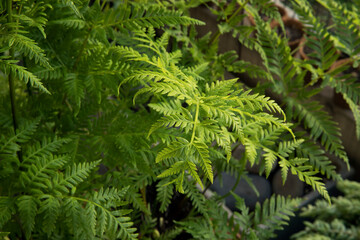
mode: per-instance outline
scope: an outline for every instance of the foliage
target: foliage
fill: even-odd
[[[278,10],[268,0],[234,1],[175,1],[25,0],[0,2],[0,204],[0,234],[15,239],[172,239],[186,235],[198,239],[206,235],[210,239],[235,239],[240,235],[252,239],[267,239],[289,219],[299,201],[273,196],[252,212],[238,199],[239,212],[229,218],[218,197],[206,199],[203,193],[221,172],[226,171],[245,178],[245,163],[255,164],[264,159],[264,172],[267,177],[276,162],[281,168],[284,182],[289,171],[321,193],[326,200],[330,199],[319,173],[333,179],[340,179],[322,149],[314,142],[319,141],[326,151],[348,161],[339,136],[339,129],[318,103],[307,99],[319,91],[303,88],[304,68],[344,95],[357,116],[358,92],[349,86],[351,81],[341,80],[336,70],[327,70],[336,57],[329,57],[335,50],[323,51],[313,67],[292,57],[286,38],[281,37],[259,16],[258,11],[280,21]],[[219,54],[219,36],[229,32],[242,44],[259,52],[263,60],[264,68],[242,61],[234,50]],[[228,79],[224,76],[229,72],[249,74],[252,78],[263,77],[271,90],[282,95],[285,105],[279,104],[260,92],[265,85],[250,89],[236,79]],[[207,6],[218,20],[218,32],[199,36],[197,28],[206,23],[190,17],[189,10],[201,6]],[[322,39],[320,48],[357,48],[357,27],[346,33],[354,40],[343,41],[324,30],[314,36]],[[310,14],[308,5],[299,3],[298,11],[304,21],[319,27]],[[244,146],[244,157],[239,160],[232,157],[235,144]],[[309,131],[309,137],[296,132],[294,122],[302,122]],[[249,13],[255,18],[256,26],[238,26]],[[357,51],[348,53],[356,64]],[[348,20],[356,20],[355,9]],[[340,13],[331,5],[334,16]]]
[[[332,198],[332,205],[329,205],[325,202],[321,200],[316,201],[314,205],[311,205],[303,209],[301,215],[302,216],[314,219],[314,222],[305,221],[306,228],[292,236],[293,239],[358,239],[360,236],[360,231],[359,224],[360,214],[359,210],[360,198],[359,192],[360,188],[360,184],[356,182],[346,180],[338,183],[337,188],[345,195]]]

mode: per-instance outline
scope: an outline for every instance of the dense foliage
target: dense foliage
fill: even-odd
[[[256,164],[263,158],[263,172],[267,177],[275,163],[280,165],[284,182],[289,171],[330,200],[320,174],[333,179],[340,179],[321,147],[348,162],[336,125],[318,103],[307,99],[320,90],[304,88],[305,68],[314,75],[312,83],[322,78],[322,86],[329,85],[342,93],[352,109],[359,124],[359,88],[350,87],[354,80],[336,77],[340,70],[329,69],[338,55],[333,55],[335,47],[348,54],[352,62],[357,63],[359,36],[357,26],[345,30],[348,24],[339,20],[334,26],[334,34],[323,27],[311,13],[311,7],[303,1],[294,1],[296,10],[308,27],[308,35],[323,41],[309,41],[309,47],[322,53],[310,62],[293,59],[286,37],[278,35],[259,15],[259,11],[280,21],[279,14],[268,0],[240,1],[167,1],[9,0],[0,2],[0,229],[2,235],[15,239],[173,239],[177,237],[200,239],[264,239],[272,237],[275,229],[281,229],[300,200],[273,196],[250,212],[242,199],[236,196],[239,212],[229,217],[217,195],[207,200],[203,193],[219,174],[225,171],[240,177],[245,176],[245,163]],[[264,68],[240,60],[235,51],[218,54],[219,35],[230,31],[244,45],[259,52],[264,61]],[[206,3],[217,18],[219,31],[199,37],[196,26],[206,24],[189,16],[189,10]],[[236,79],[224,79],[227,71],[265,78],[268,82],[252,91]],[[355,5],[352,11],[321,1],[332,11],[335,20],[342,14],[349,17],[348,22],[359,23]],[[284,105],[280,105],[260,92],[265,87],[283,95]],[[232,154],[234,143],[243,145],[245,149],[242,159],[233,159]],[[309,130],[309,136],[296,132],[292,120],[305,125]],[[238,25],[248,14],[254,17],[257,26]],[[346,31],[349,37],[342,39],[342,31]]]
[[[305,222],[306,228],[298,233],[294,234],[291,238],[300,240],[303,239],[315,240],[317,239],[328,240],[347,239],[352,240],[359,239],[360,235],[360,229],[359,225],[360,213],[359,209],[360,203],[360,197],[359,193],[360,187],[360,183],[346,180],[338,183],[337,187],[343,194],[343,196],[333,197],[332,200],[332,205],[327,204],[327,202],[320,200],[316,201],[314,205],[310,205],[303,209],[301,215],[315,220],[313,222],[307,221]]]

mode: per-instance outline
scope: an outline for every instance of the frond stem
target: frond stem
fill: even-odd
[[[249,1],[250,0],[247,0],[243,3],[245,4],[240,5],[238,9],[231,15],[229,19],[226,20],[227,23],[230,23],[237,15],[245,6]],[[220,36],[221,34],[219,29],[212,37],[209,43],[209,45],[212,45]]]
[[[16,112],[15,100],[15,96],[14,81],[12,71],[10,71],[8,76],[8,80],[10,96],[11,107],[13,123],[14,132],[16,133],[16,131],[18,128],[18,124]],[[12,23],[13,19],[12,14],[12,0],[8,0],[7,3],[8,23]],[[9,53],[10,57],[13,58],[14,56],[14,49],[12,48],[10,48]]]
[[[194,122],[194,125],[191,139],[190,144],[192,144],[194,140],[195,136],[196,129],[198,121],[199,112],[199,108],[200,102],[198,98],[196,106],[196,110]]]

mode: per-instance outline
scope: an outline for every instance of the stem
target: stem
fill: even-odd
[[[8,77],[9,90],[11,107],[12,116],[14,133],[15,135],[18,128],[18,120],[16,111],[15,96],[14,77],[12,71],[10,71]],[[12,23],[13,22],[12,11],[12,0],[7,0],[7,7],[8,23]],[[12,60],[14,57],[14,49],[11,47],[9,51],[9,55]],[[22,154],[21,150],[16,153],[20,162],[22,162]]]
[[[15,101],[15,95],[14,82],[14,78],[12,72],[13,71],[10,71],[8,76],[8,80],[10,96],[11,107],[13,123],[14,132],[16,135],[16,131],[18,128],[18,124],[16,112]],[[7,7],[8,19],[8,23],[12,23],[13,20],[12,15],[12,0],[7,0]],[[14,56],[14,49],[12,48],[10,48],[9,53],[10,57],[13,58]]]
[[[230,18],[225,21],[228,23],[230,23],[237,15],[245,6],[249,1],[250,0],[247,0],[243,3],[245,4],[240,5],[238,9],[230,16]],[[220,30],[217,30],[217,31],[212,37],[209,43],[209,45],[212,45],[220,36],[221,35]]]
[[[197,101],[196,110],[194,122],[194,125],[191,139],[190,144],[192,144],[194,140],[195,136],[196,129],[198,120],[199,110],[199,106],[200,104],[198,99]]]

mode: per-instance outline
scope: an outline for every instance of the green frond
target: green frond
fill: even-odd
[[[194,124],[192,120],[193,119],[189,119],[189,116],[181,113],[180,114],[176,113],[175,114],[164,116],[161,118],[155,123],[154,123],[149,131],[148,136],[150,135],[156,130],[162,127],[171,128],[173,127],[182,129],[186,133],[190,132],[193,128]]]
[[[3,228],[4,224],[5,224],[10,220],[12,216],[15,212],[14,200],[12,198],[8,197],[1,196],[0,199],[0,228]]]
[[[281,225],[286,225],[290,218],[288,217],[296,215],[294,213],[295,209],[300,202],[300,199],[294,199],[286,198],[283,196],[277,196],[273,195],[270,199],[266,199],[261,206],[258,202],[254,211],[254,226],[257,230],[257,234],[260,239],[267,238],[275,237],[273,230],[279,230],[283,229]]]
[[[118,9],[112,10],[108,14],[108,16],[104,23],[104,27],[116,26],[121,28],[125,28],[131,30],[137,30],[150,27],[159,28],[168,25],[174,26],[179,25],[188,25],[193,24],[202,25],[203,22],[186,16],[182,16],[181,12],[177,11],[171,10],[154,5],[147,5],[135,4],[131,7],[124,5],[120,5]]]
[[[189,143],[186,139],[180,138],[178,138],[178,141],[173,142],[165,148],[159,153],[158,153],[156,157],[156,161],[157,163],[162,161],[166,159],[175,158],[178,156],[179,156],[183,155],[189,145]]]
[[[60,214],[60,209],[61,205],[59,199],[51,195],[45,195],[41,196],[39,200],[40,200],[39,214],[44,214],[42,228],[44,232],[48,234],[49,237],[52,233],[53,233],[56,228],[56,224],[58,217]]]
[[[52,141],[50,138],[44,138],[42,142],[41,143],[37,142],[32,146],[28,147],[26,150],[26,154],[24,154],[24,160],[25,162],[36,157],[49,156],[53,153],[57,151],[62,145],[67,143],[71,140],[70,139],[66,139],[58,138],[55,137]]]
[[[206,83],[205,87],[205,91],[207,96],[218,96],[219,94],[224,95],[232,93],[234,91],[233,86],[237,81],[239,79],[230,79],[232,80],[217,81],[210,84]]]
[[[52,20],[48,22],[48,25],[53,25],[51,24],[58,25],[62,25],[66,27],[75,29],[79,29],[79,30],[84,28],[86,24],[86,22],[82,19],[70,17],[66,17],[68,18],[56,19],[58,20]]]
[[[190,181],[184,181],[184,187],[185,193],[190,199],[192,203],[195,207],[197,211],[207,218],[209,217],[208,213],[208,209],[207,202],[204,195],[202,194],[198,188],[196,188],[195,183]]]
[[[334,154],[342,159],[346,162],[348,162],[348,159],[340,138],[340,133],[339,128],[335,122],[331,120],[330,116],[326,112],[322,111],[322,107],[319,103],[314,101],[310,102],[300,102],[292,98],[285,98],[286,102],[288,105],[288,109],[293,112],[294,117],[300,119],[298,120],[304,121],[305,127],[310,128],[310,136],[315,140],[319,139],[321,143],[325,148],[329,152]]]
[[[16,203],[17,204],[21,219],[23,228],[24,228],[25,234],[27,239],[30,239],[33,228],[34,230],[35,222],[35,218],[37,214],[38,210],[38,202],[36,198],[32,196],[28,195],[24,195],[17,198]]]
[[[311,6],[308,2],[303,1],[295,0],[293,6],[294,4],[294,10],[298,13],[301,20],[304,24],[306,33],[308,36],[305,44],[313,51],[309,55],[310,59],[311,58],[308,62],[318,67],[318,73],[322,74],[324,72],[331,67],[332,64],[336,61],[339,56],[334,45],[334,43],[325,25],[319,21],[317,17],[315,17]]]
[[[264,108],[270,112],[279,113],[283,115],[285,121],[286,117],[284,112],[280,106],[273,100],[266,96],[257,94],[258,93],[252,94],[248,94],[252,91],[249,90],[248,91],[242,92],[239,96],[237,100],[237,102],[241,108],[249,108],[253,111],[263,110],[263,108]]]
[[[24,143],[30,140],[31,139],[31,135],[36,131],[38,124],[39,126],[40,119],[36,119],[36,120],[26,122],[17,129],[16,134],[13,135],[7,139],[7,141],[2,142],[2,146],[0,148],[0,153],[10,154],[14,154],[17,152],[16,151],[20,150],[20,145],[19,147],[18,143]]]
[[[33,39],[29,38],[24,35],[27,32],[20,32],[23,34],[12,34],[8,36],[9,40],[10,46],[21,53],[25,56],[27,56],[30,60],[34,59],[35,63],[43,66],[49,69],[53,69],[52,68],[47,59],[43,49],[41,49]]]
[[[174,193],[173,188],[174,188],[172,184],[168,184],[168,179],[165,178],[165,179],[160,180],[157,184],[157,194],[156,198],[160,203],[160,207],[159,209],[162,213],[166,211],[171,202],[172,197]]]
[[[167,102],[152,103],[148,104],[148,106],[161,114],[167,116],[171,115],[180,114],[182,111],[181,102],[178,100],[171,100]]]
[[[161,178],[162,178],[174,175],[180,173],[184,173],[185,170],[187,166],[186,161],[177,161],[177,162],[171,165],[172,166],[161,173],[161,174],[156,177]],[[182,181],[180,177],[179,179]]]
[[[48,179],[53,175],[55,175],[58,170],[68,162],[69,158],[68,156],[54,156],[51,155],[41,158],[34,157],[32,160],[25,163],[23,162],[21,166],[28,170],[20,175],[20,183],[24,186],[32,185],[34,189],[41,188],[45,190],[51,186],[51,181]]]
[[[51,94],[50,93],[43,85],[40,79],[35,75],[32,72],[28,71],[25,67],[17,65],[18,61],[16,60],[7,60],[5,59],[0,57],[0,68],[4,73],[9,74],[10,72],[20,80],[26,83],[30,82],[31,86],[34,86],[38,88],[42,91],[46,93]]]
[[[277,159],[276,153],[275,155],[273,151],[272,151],[267,148],[263,148],[264,153],[263,155],[265,162],[265,168],[266,176],[267,178],[270,174]]]
[[[75,3],[77,3],[77,0],[76,1],[68,0],[61,0],[62,4],[72,9],[72,10],[76,15],[78,18],[83,19],[84,19],[83,15],[82,14],[78,8],[77,7]]]
[[[205,174],[205,175],[209,180],[212,184],[213,180],[213,174],[211,162],[210,160],[208,146],[199,139],[195,139],[191,144],[194,148],[195,151],[194,154],[196,160],[200,165]]]
[[[37,66],[34,68],[32,70],[34,74],[35,75],[39,78],[43,80],[50,80],[59,79],[63,77],[64,75],[64,67],[61,65],[55,65],[57,66],[52,66],[52,69],[49,69]]]
[[[358,27],[360,22],[357,22],[358,14],[347,8],[342,2],[323,0],[318,0],[325,8],[329,10],[333,18],[332,18],[335,24],[332,29],[335,31],[337,41],[341,42],[340,43],[339,49],[343,52],[347,54],[351,57],[356,57],[360,52],[360,31]]]
[[[304,162],[308,161],[308,159],[295,158],[288,161],[284,160],[286,159],[281,159],[279,162],[280,167],[281,167],[285,169],[290,169],[291,173],[298,176],[299,179],[304,182],[311,186],[312,186],[313,189],[318,191],[326,200],[330,202],[330,197],[328,193],[325,185],[322,181],[321,177],[317,177],[316,175],[318,172],[313,169],[313,166],[304,164]],[[284,177],[283,173],[282,176]]]
[[[148,208],[145,203],[143,198],[141,194],[132,190],[128,190],[130,191],[127,191],[126,197],[125,199],[133,205],[134,209],[137,209],[149,215],[151,214]]]
[[[69,189],[73,189],[74,188],[80,183],[84,181],[88,176],[91,170],[95,168],[100,162],[100,159],[99,161],[87,162],[83,163],[75,164],[71,167],[68,167],[64,175],[60,174],[54,175],[56,176],[52,179],[54,186],[55,189],[68,193]]]
[[[297,150],[300,154],[300,156],[304,157],[309,159],[310,164],[314,166],[316,171],[320,171],[321,174],[326,175],[327,178],[330,178],[334,180],[340,180],[340,175],[336,172],[336,168],[325,154],[325,151],[318,145],[308,139],[306,139]]]
[[[67,74],[66,79],[65,77],[64,85],[65,89],[69,95],[75,102],[78,107],[80,107],[82,99],[84,99],[85,95],[84,90],[85,92],[85,87],[84,83],[80,77],[74,74]]]
[[[119,200],[124,197],[128,190],[130,186],[127,187],[122,188],[124,189],[119,190],[116,188],[105,188],[105,190],[102,186],[98,191],[94,191],[94,192],[91,198],[94,202],[101,203],[112,201],[116,201]]]
[[[255,10],[250,8],[249,10],[254,17],[256,24],[257,35],[257,39],[262,48],[267,60],[264,64],[267,70],[276,76],[279,80],[273,81],[274,87],[274,92],[282,93],[287,90],[288,86],[292,86],[291,85],[292,80],[296,74],[300,72],[299,66],[295,64],[294,59],[291,54],[291,50],[287,43],[286,38],[282,38],[278,36],[275,30],[271,29],[269,23],[263,21]]]

